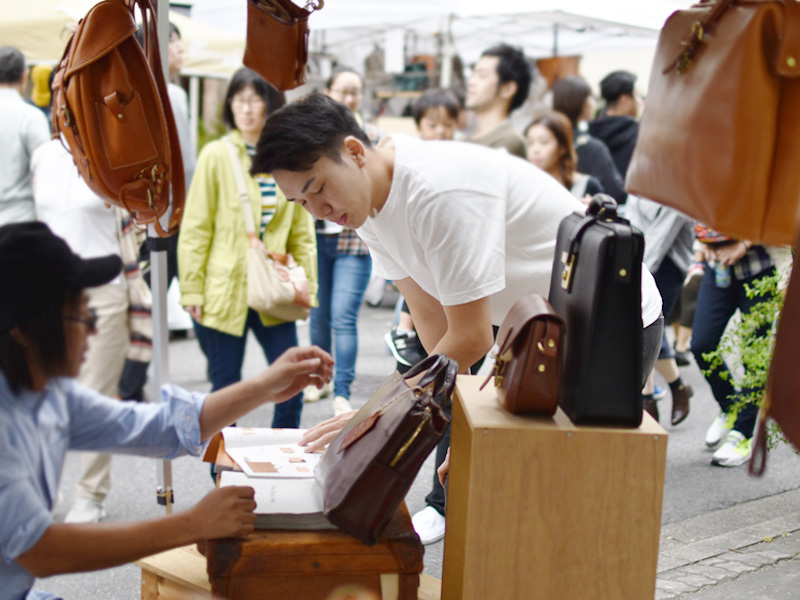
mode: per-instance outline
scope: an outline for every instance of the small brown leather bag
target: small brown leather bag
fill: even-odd
[[[305,8],[300,8],[290,0],[248,0],[247,36],[243,64],[259,73],[262,77],[280,91],[296,88],[306,82],[306,65],[308,58],[308,18],[311,13],[322,8],[325,1],[308,2]]]
[[[703,2],[672,14],[666,22],[659,37],[638,138],[626,180],[626,190],[674,208],[727,235],[757,243],[788,245],[795,242],[797,227],[797,209],[800,202],[800,139],[795,112],[800,104],[800,3],[795,0],[719,0]]]
[[[159,236],[166,237],[177,232],[185,199],[184,173],[177,134],[163,74],[151,0],[103,0],[91,8],[75,29],[57,68],[53,83],[53,137],[63,136],[81,175],[91,189],[104,200],[127,209],[138,226],[153,224]],[[145,35],[145,51],[136,41],[135,5],[140,7]],[[169,209],[171,189],[174,206],[166,229],[157,221]]]
[[[558,405],[561,378],[563,321],[544,297],[531,293],[515,303],[504,320],[498,332],[499,348],[495,356],[494,370],[482,387],[493,377],[499,403],[512,414],[534,414],[553,415]]]

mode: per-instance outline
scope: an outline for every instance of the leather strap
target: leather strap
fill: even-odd
[[[246,229],[249,237],[251,241],[257,237],[254,220],[252,214],[252,208],[250,196],[248,192],[241,163],[237,154],[237,149],[235,145],[229,141],[226,141],[226,146],[228,150],[230,160],[236,183]]]
[[[121,0],[133,13],[137,4],[142,18],[142,27],[144,34],[144,47],[145,55],[153,73],[163,111],[161,125],[162,129],[168,132],[171,171],[170,176],[172,196],[172,209],[167,229],[163,229],[158,218],[154,222],[154,227],[160,237],[167,237],[176,234],[179,227],[185,203],[185,177],[181,149],[170,101],[168,96],[166,80],[163,71],[155,18],[156,12],[150,0]]]

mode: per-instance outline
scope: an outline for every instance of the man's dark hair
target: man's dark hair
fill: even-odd
[[[64,315],[77,313],[82,294],[80,289],[67,290],[65,303],[54,308],[26,322],[20,323],[17,327],[28,339],[32,343],[33,349],[41,366],[48,377],[59,375],[67,361],[67,346],[64,328]],[[0,333],[0,368],[12,392],[16,395],[24,389],[32,389],[33,383],[24,348],[13,338],[9,329]]]
[[[435,109],[439,107],[443,107],[451,118],[457,121],[460,109],[460,104],[455,94],[450,89],[437,88],[433,88],[425,91],[414,103],[412,109],[412,115],[418,127],[427,110]]]
[[[286,101],[284,93],[280,92],[254,71],[246,67],[242,67],[234,73],[227,90],[223,107],[222,118],[225,125],[232,129],[236,129],[231,103],[234,96],[245,87],[251,86],[266,104],[266,111],[267,117],[285,105]]]
[[[607,106],[614,106],[618,101],[621,96],[626,95],[633,97],[636,80],[636,75],[626,71],[614,71],[606,76],[600,83],[600,89],[601,95],[605,101]]]
[[[591,89],[588,83],[580,76],[570,76],[559,80],[554,83],[552,89],[552,102],[554,110],[562,113],[568,117],[571,123],[573,128],[577,127],[579,119],[586,101],[591,94]]]
[[[21,82],[26,67],[25,62],[25,58],[21,51],[14,47],[6,46],[0,48],[0,84],[13,84]]]
[[[278,170],[301,172],[309,170],[323,155],[336,162],[341,164],[341,144],[348,135],[359,139],[367,148],[373,146],[365,132],[359,125],[348,107],[321,94],[313,94],[289,104],[276,112],[269,117],[258,142],[251,172],[253,174],[272,173]]]
[[[509,113],[524,104],[527,98],[533,77],[532,67],[521,49],[505,44],[499,44],[484,51],[481,56],[493,56],[499,58],[497,69],[500,86],[512,80],[517,84],[517,91],[510,102]]]

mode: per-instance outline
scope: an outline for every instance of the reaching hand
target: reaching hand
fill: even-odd
[[[254,500],[254,491],[251,487],[232,486],[215,489],[210,492],[199,502],[186,513],[190,519],[193,530],[199,533],[198,537],[202,539],[210,539],[242,536],[252,532],[254,528],[256,504]]]
[[[304,348],[297,347],[289,349],[282,355],[261,375],[264,379],[263,383],[265,387],[274,398],[276,402],[282,402],[291,398],[300,392],[309,385],[315,385],[319,388],[330,381],[334,362],[330,355],[318,347],[313,346]]]
[[[308,446],[306,452],[314,452],[323,448],[332,441],[358,411],[354,410],[334,417],[316,425],[308,430],[299,441],[298,444],[302,446]]]
[[[437,473],[440,484],[443,486],[445,485],[445,478],[449,471],[450,465],[450,448],[449,446],[444,460],[437,470]]]

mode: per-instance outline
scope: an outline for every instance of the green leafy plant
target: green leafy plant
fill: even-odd
[[[774,348],[778,320],[784,301],[783,287],[787,274],[781,269],[772,274],[755,280],[749,285],[745,285],[745,291],[749,299],[761,298],[749,312],[741,315],[741,321],[738,326],[728,327],[722,337],[716,350],[703,355],[710,367],[702,372],[707,376],[719,369],[719,376],[725,380],[732,380],[737,392],[729,398],[735,402],[730,409],[737,415],[747,404],[754,403],[760,407],[763,403],[769,369]],[[788,443],[780,429],[775,423],[769,422],[767,430],[767,441],[770,450],[780,443]],[[734,374],[726,368],[726,360],[729,365],[736,364],[742,368],[733,368]]]

